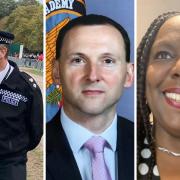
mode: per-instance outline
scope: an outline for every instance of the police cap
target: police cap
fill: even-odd
[[[11,44],[12,43],[14,39],[14,35],[8,32],[0,31],[0,44]]]

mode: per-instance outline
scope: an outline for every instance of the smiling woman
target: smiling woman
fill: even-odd
[[[138,79],[137,83],[138,91],[138,111],[137,113],[138,121],[138,180],[167,179],[175,180],[180,179],[180,173],[179,169],[180,165],[180,94],[180,18],[180,12],[170,12],[172,13],[167,13],[160,16],[153,22],[139,45],[137,58],[138,68]]]

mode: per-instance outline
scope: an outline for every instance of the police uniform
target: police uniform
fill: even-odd
[[[40,89],[33,78],[24,72],[20,72],[19,69],[15,63],[11,61],[8,61],[8,69],[1,82],[0,83],[0,180],[26,180],[26,172],[27,152],[35,148],[39,143],[41,139],[43,131],[43,110],[42,95]],[[2,41],[6,41],[9,37],[1,38],[2,34],[0,31],[0,44],[3,44]],[[10,41],[8,43],[3,43],[8,44]]]

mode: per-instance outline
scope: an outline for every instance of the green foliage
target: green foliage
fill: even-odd
[[[36,0],[18,0],[18,5],[23,6],[34,5],[38,5],[38,1]]]
[[[10,14],[17,6],[16,2],[13,0],[0,0],[0,19]]]
[[[26,48],[32,51],[42,51],[43,47],[43,9],[42,5],[38,4],[35,5],[22,6],[18,6],[10,15],[6,23],[6,29],[10,32],[14,33],[15,37],[15,42],[17,42],[23,44],[24,44],[25,48]]]
[[[0,20],[0,30],[5,30],[6,25],[8,18],[8,16],[6,16],[1,19]]]

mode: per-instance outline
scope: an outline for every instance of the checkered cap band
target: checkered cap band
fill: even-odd
[[[12,43],[14,39],[14,35],[10,33],[2,31],[0,31],[0,44],[11,44]]]

